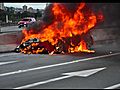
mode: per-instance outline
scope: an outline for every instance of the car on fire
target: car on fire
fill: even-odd
[[[29,39],[25,42],[24,42],[18,46],[16,47],[14,51],[16,52],[20,52],[20,49],[25,48],[29,46],[33,43],[39,43],[40,41],[40,40],[36,38],[32,38],[30,39]]]
[[[27,27],[31,24],[37,21],[36,20],[36,19],[32,17],[27,17],[23,18],[20,22],[19,20],[18,25],[19,28],[23,27]]]

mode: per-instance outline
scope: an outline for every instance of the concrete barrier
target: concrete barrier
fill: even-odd
[[[11,22],[7,23],[4,22],[0,23],[0,26],[3,27],[9,26],[13,26],[17,25],[17,22],[15,22],[9,23]]]
[[[99,41],[103,40],[101,41],[106,40],[116,39],[120,38],[120,28],[116,27],[117,28],[109,28],[97,29],[93,29],[92,33],[91,34],[93,35],[94,41]]]
[[[14,50],[16,47],[17,46],[19,45],[22,40],[23,36],[21,32],[16,32],[12,33],[8,33],[0,34],[0,52],[5,52]]]

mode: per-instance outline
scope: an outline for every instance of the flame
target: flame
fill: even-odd
[[[83,35],[84,36],[96,25],[97,21],[97,15],[96,15],[89,9],[86,11],[82,10],[85,9],[86,5],[83,1],[82,3],[79,4],[77,10],[76,8],[76,12],[74,14],[69,12],[62,4],[58,3],[54,3],[52,8],[52,12],[54,16],[54,22],[49,25],[49,26],[45,28],[40,32],[33,34],[34,30],[32,29],[31,28],[28,32],[26,29],[22,30],[23,33],[25,37],[22,41],[21,43],[25,42],[26,41],[31,38],[37,38],[42,42],[48,41],[52,46],[55,46],[59,41],[60,39],[63,43],[64,41],[64,45],[67,45],[68,53],[79,52],[89,52],[87,53],[96,52],[93,50],[88,50],[87,43],[84,39]],[[77,39],[73,40],[70,40],[70,42],[68,45],[65,39],[66,38],[74,38],[75,36],[79,36],[78,41],[80,42],[74,43]],[[40,49],[39,47],[36,51],[33,50],[34,53],[42,52],[44,49],[45,48]],[[38,44],[33,43],[32,46],[34,47],[38,45]],[[52,48],[52,52],[51,50],[50,53],[53,53],[54,50]],[[101,16],[103,15],[99,16],[100,19],[104,17]],[[26,49],[23,50],[23,52],[26,53]],[[51,47],[47,47],[48,50]],[[27,52],[30,53],[32,52]]]

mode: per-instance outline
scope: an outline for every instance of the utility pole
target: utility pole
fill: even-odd
[[[8,15],[6,15],[6,23],[8,23]]]
[[[46,8],[49,4],[50,3],[46,3]]]
[[[1,24],[0,26],[0,33],[1,31]]]

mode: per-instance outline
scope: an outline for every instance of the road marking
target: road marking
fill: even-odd
[[[115,89],[119,87],[120,87],[120,84],[118,84],[114,85],[103,89]]]
[[[61,63],[57,64],[50,65],[39,67],[27,69],[23,70],[19,70],[11,72],[0,74],[0,76],[4,76],[16,74],[20,73],[27,72],[31,71],[44,69],[53,67],[66,65],[75,63],[85,61],[96,59],[107,57],[120,54],[120,53],[115,53],[113,54],[105,55],[99,56],[88,58],[77,60],[72,61],[68,62]]]
[[[62,75],[75,76],[87,77],[102,70],[106,69],[106,67],[102,68],[93,69],[89,70],[79,71],[74,72],[64,73]]]
[[[38,85],[45,84],[47,83],[56,81],[68,78],[75,76],[86,77],[87,77],[96,73],[102,70],[106,69],[106,67],[102,68],[100,68],[88,70],[79,71],[75,72],[64,73],[61,75],[66,75],[68,76],[64,76],[56,78],[51,79],[44,81],[38,82],[31,84],[26,85],[14,88],[15,89],[23,89],[33,87]]]
[[[4,54],[0,55],[0,57],[10,56],[15,55],[19,54],[18,55],[20,54],[18,53],[11,53],[7,54]]]
[[[19,62],[17,61],[10,61],[8,62],[0,62],[0,65],[3,65],[12,63]]]

